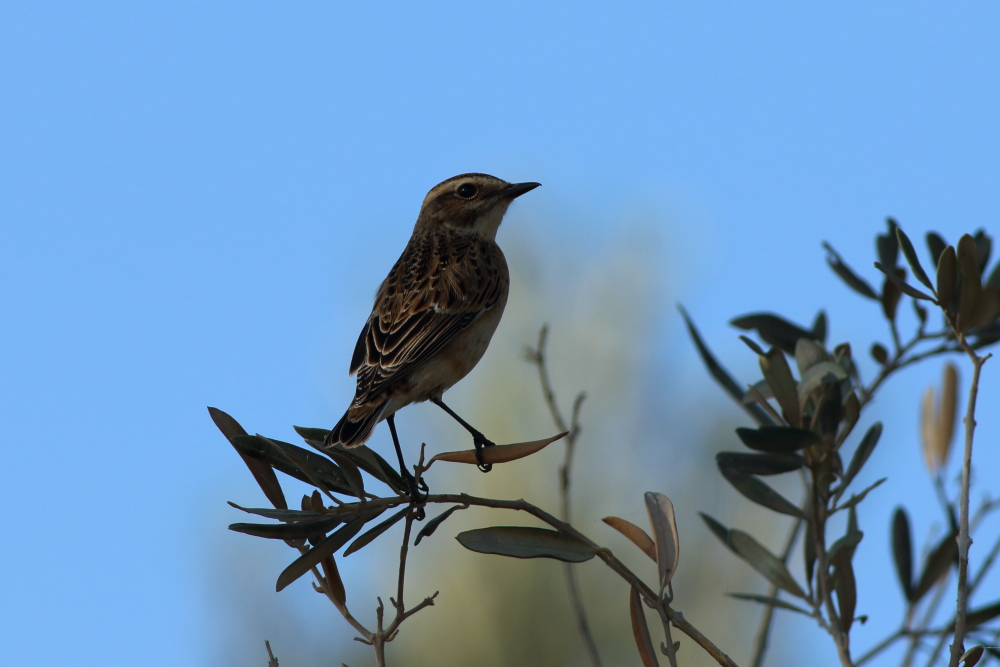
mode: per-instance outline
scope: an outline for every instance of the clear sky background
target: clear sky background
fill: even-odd
[[[476,170],[545,185],[516,204],[500,233],[532,239],[537,256],[592,258],[629,230],[658,249],[664,297],[655,303],[658,365],[672,368],[664,393],[689,409],[676,411],[678,433],[700,433],[692,396],[704,398],[707,414],[728,408],[701,368],[672,304],[683,301],[726,364],[752,382],[756,363],[725,322],[749,310],[775,310],[805,324],[824,306],[831,317],[831,342],[851,340],[859,357],[874,337],[887,338],[876,308],[847,291],[824,265],[820,241],[827,240],[875,283],[873,236],[893,214],[915,239],[934,228],[952,242],[981,226],[1000,233],[1000,6],[994,3],[875,2],[821,6],[817,3],[263,3],[37,2],[0,4],[0,430],[4,451],[0,488],[5,535],[0,553],[0,623],[4,658],[13,664],[212,664],[215,637],[206,592],[205,547],[234,517],[218,508],[254,493],[248,474],[211,424],[204,406],[219,405],[259,432],[289,435],[289,422],[329,427],[353,394],[346,363],[375,288],[403,247],[425,191],[453,174]],[[921,391],[941,373],[936,361],[888,386],[870,418],[897,419],[866,475],[891,477],[863,522],[878,536],[858,552],[872,573],[863,577],[859,610],[892,625],[901,608],[883,537],[892,508],[899,502],[929,517],[914,528],[922,540],[936,509],[916,445],[916,407]],[[985,366],[979,441],[983,471],[998,466],[1000,362]],[[880,636],[860,629],[859,649]]]

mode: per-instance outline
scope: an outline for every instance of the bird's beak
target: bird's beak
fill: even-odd
[[[506,199],[512,200],[540,186],[542,184],[535,182],[527,182],[523,183],[518,183],[510,185],[500,192],[500,196]]]

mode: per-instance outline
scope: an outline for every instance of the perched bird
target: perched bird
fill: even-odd
[[[403,476],[411,486],[411,496],[418,496],[411,474],[406,470],[394,422],[394,413],[410,403],[430,400],[450,414],[472,434],[481,470],[490,470],[482,461],[481,448],[493,444],[442,402],[442,394],[469,373],[484,354],[503,312],[508,297],[509,273],[504,256],[494,238],[511,201],[541,184],[532,182],[512,184],[486,174],[463,174],[442,182],[430,190],[424,200],[409,243],[377,291],[371,313],[360,334],[350,363],[350,375],[357,374],[357,390],[351,405],[327,437],[326,446],[358,447],[370,438],[378,421],[387,420]]]

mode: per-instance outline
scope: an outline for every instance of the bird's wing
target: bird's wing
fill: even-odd
[[[474,238],[451,238],[440,233],[413,239],[379,288],[371,316],[360,334],[351,363],[350,374],[358,373],[357,401],[365,402],[420,363],[430,358],[484,312],[495,306],[505,293],[507,268],[502,255],[496,245]]]

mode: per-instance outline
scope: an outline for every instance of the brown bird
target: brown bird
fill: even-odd
[[[326,446],[358,447],[370,438],[378,421],[387,420],[401,468],[414,500],[420,496],[405,466],[394,422],[395,412],[411,403],[429,400],[445,410],[472,434],[481,469],[486,473],[490,465],[483,463],[481,449],[494,444],[442,402],[442,394],[469,373],[484,354],[503,312],[508,297],[509,273],[504,256],[494,238],[510,202],[541,184],[532,182],[513,184],[485,174],[465,174],[446,180],[430,190],[424,200],[410,240],[376,293],[373,309],[358,338],[350,366],[350,375],[357,374],[357,391],[352,404],[327,437]]]

